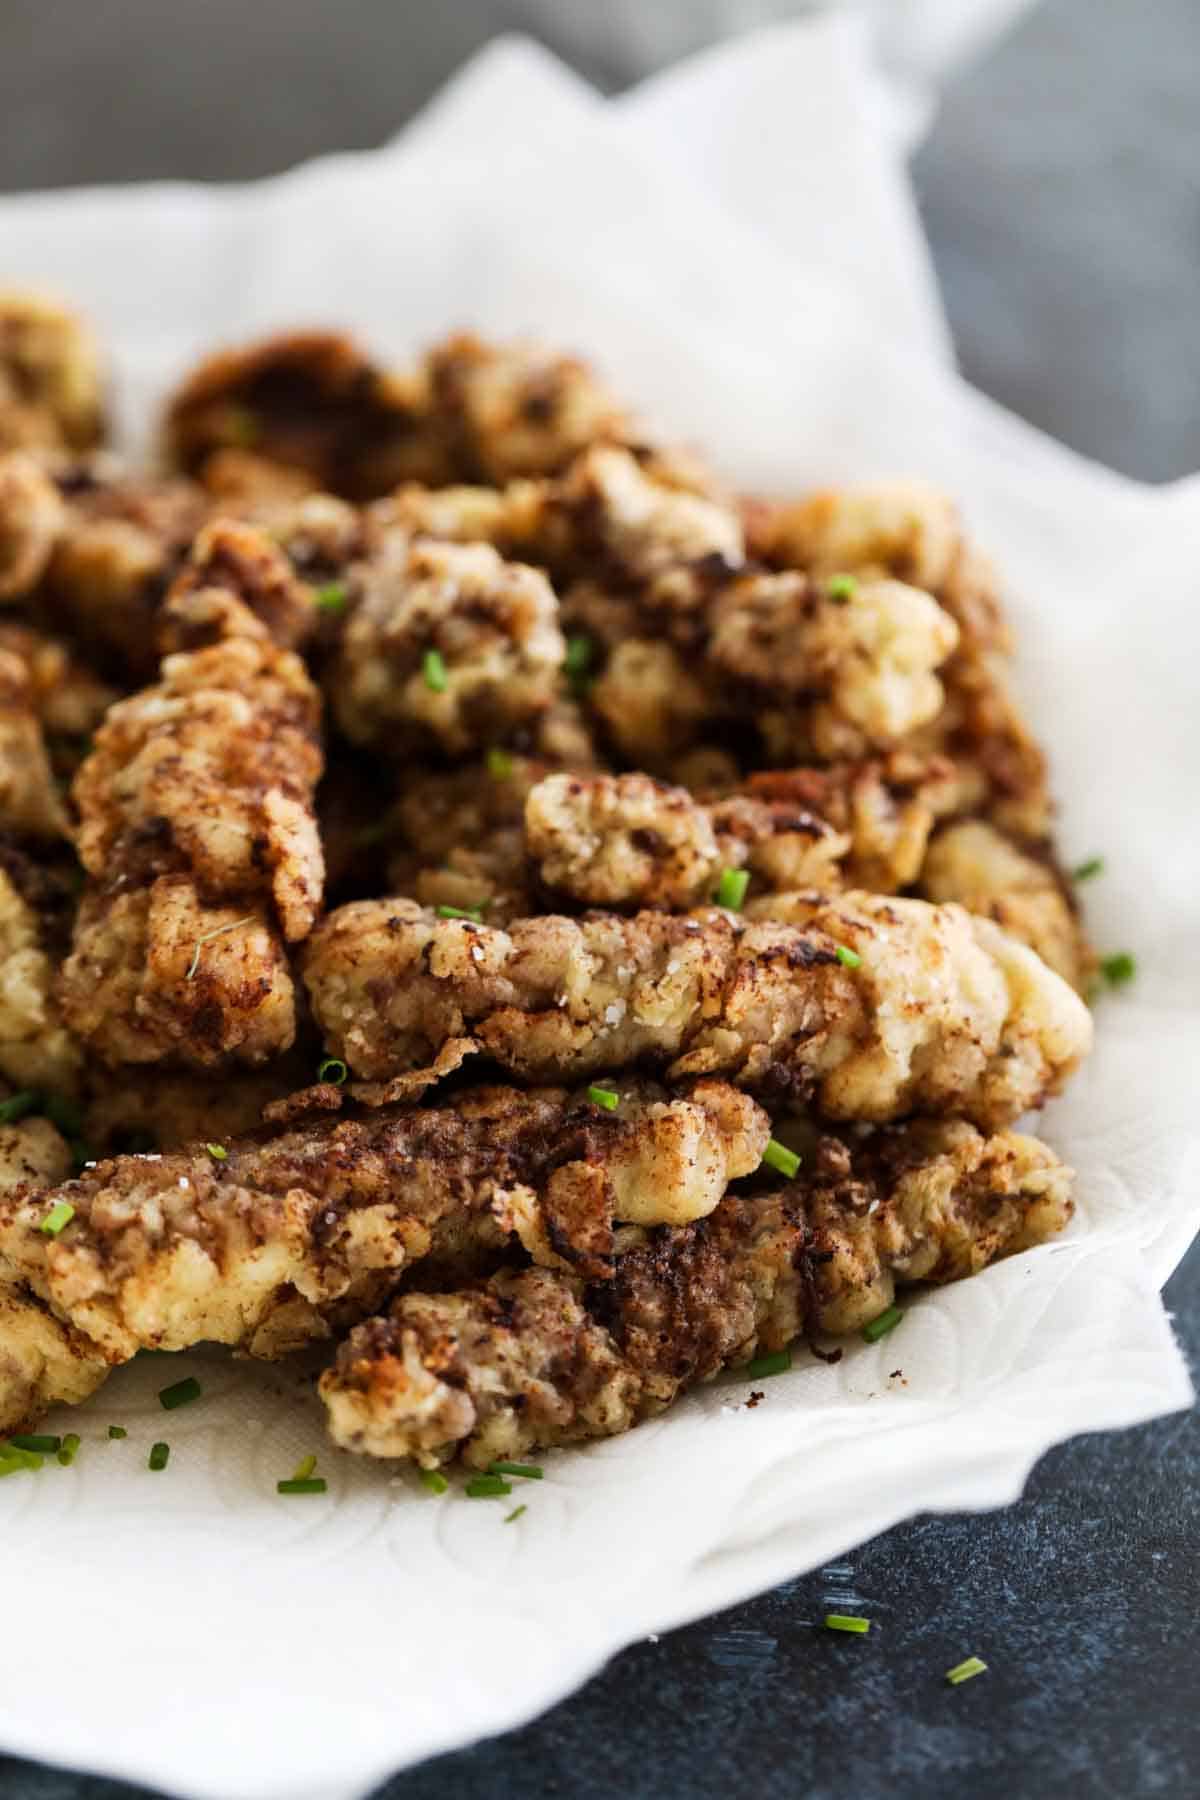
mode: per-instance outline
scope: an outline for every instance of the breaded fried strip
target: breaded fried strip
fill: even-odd
[[[0,449],[23,448],[43,450],[88,449],[100,439],[104,425],[99,351],[90,327],[48,295],[28,291],[0,290]]]
[[[620,1104],[611,1111],[561,1089],[476,1088],[442,1108],[392,1112],[162,1155],[125,1156],[100,1164],[49,1192],[24,1190],[0,1202],[0,1266],[10,1270],[114,1363],[145,1347],[180,1349],[204,1340],[238,1345],[259,1356],[278,1356],[380,1307],[410,1265],[432,1254],[452,1281],[488,1265],[515,1238],[552,1265],[602,1276],[610,1270],[617,1221],[690,1220],[713,1210],[730,1182],[758,1166],[771,1126],[756,1104],[721,1082],[699,1082],[688,1095],[671,1097],[643,1082],[619,1081]],[[53,1239],[38,1230],[39,1221],[58,1199],[76,1209],[68,1227]]]
[[[304,977],[327,1047],[360,1076],[381,1080],[429,1063],[447,1039],[471,1038],[486,1054],[525,1079],[572,1078],[633,1063],[666,1068],[669,1077],[719,1073],[751,1089],[811,1096],[829,1117],[887,1120],[912,1111],[961,1112],[987,1127],[1008,1123],[1059,1085],[1091,1046],[1091,1019],[1078,997],[1029,950],[959,908],[852,893],[831,902],[817,893],[761,900],[764,916],[750,919],[712,911],[686,918],[659,913],[542,916],[519,921],[508,931],[439,917],[405,900],[354,902],[327,916],[305,950]]]
[[[19,600],[36,588],[49,562],[56,543],[66,523],[67,513],[57,487],[33,456],[17,452],[0,455],[0,602]]]
[[[1040,955],[1044,962],[1081,991],[1086,991],[1096,961],[1082,929],[1068,883],[1049,860],[1030,856],[986,821],[967,820],[948,826],[934,837],[920,873],[921,892],[933,902],[954,901],[989,918]]]
[[[70,826],[62,799],[55,783],[37,710],[29,668],[22,657],[0,646],[0,828],[15,834],[53,840],[69,838]]]
[[[323,867],[311,800],[323,764],[318,739],[319,697],[298,658],[273,646],[259,622],[225,590],[190,590],[191,571],[167,607],[182,633],[193,627],[202,640],[215,627],[218,640],[165,657],[159,682],[112,707],[73,786],[80,817],[79,858],[96,882],[145,882],[165,873],[188,873],[210,902],[239,898],[270,901],[290,942],[307,934],[320,903]],[[219,616],[213,617],[213,595],[222,596]]]
[[[54,964],[47,946],[44,913],[42,918],[20,891],[7,869],[0,868],[0,1073],[23,1089],[33,1087],[60,1094],[73,1094],[77,1086],[81,1059],[79,1048],[62,1021],[54,992]]]
[[[0,1434],[31,1427],[48,1408],[59,1403],[79,1403],[98,1387],[108,1373],[108,1363],[86,1339],[52,1314],[44,1302],[35,1297],[0,1257]],[[17,1124],[0,1125],[0,1197],[32,1187],[52,1187],[67,1177],[73,1157],[65,1141],[47,1119],[30,1116]]]
[[[341,727],[353,742],[400,751],[407,745],[435,745],[458,755],[503,740],[551,708],[567,648],[558,624],[558,602],[543,573],[527,565],[504,561],[491,546],[391,537],[359,572],[361,598],[347,624],[330,688]]]
[[[722,869],[746,869],[752,880],[751,892],[851,885],[891,892],[915,879],[920,868],[944,777],[944,765],[896,756],[892,761],[903,777],[889,781],[887,763],[865,762],[829,770],[783,770],[712,801],[640,774],[557,773],[544,778],[526,795],[524,845],[543,887],[584,905],[685,910],[711,898]]]
[[[380,1457],[411,1457],[429,1467],[457,1456],[475,1468],[547,1447],[615,1435],[662,1411],[684,1390],[760,1353],[779,1350],[804,1333],[850,1331],[887,1310],[897,1283],[953,1280],[1054,1235],[1071,1215],[1071,1173],[1038,1141],[1008,1132],[986,1139],[961,1121],[897,1127],[865,1141],[822,1138],[795,1183],[756,1197],[728,1195],[710,1217],[686,1228],[658,1230],[619,1257],[613,1279],[594,1283],[542,1269],[499,1273],[484,1285],[446,1293],[405,1293],[385,1315],[356,1327],[320,1383],[332,1435],[340,1447]]]

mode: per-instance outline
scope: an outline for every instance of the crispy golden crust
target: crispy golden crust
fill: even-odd
[[[35,702],[30,670],[24,658],[0,646],[0,828],[10,833],[46,839],[67,838],[71,830],[62,799],[55,782]]]
[[[56,484],[33,456],[17,452],[0,455],[0,602],[10,602],[24,597],[36,588],[49,563],[54,547],[66,524],[67,511]]]
[[[146,882],[161,874],[187,872],[206,900],[245,899],[249,911],[270,899],[285,937],[294,942],[309,931],[320,903],[324,870],[311,799],[323,764],[317,736],[320,700],[299,659],[272,646],[263,629],[229,593],[206,588],[188,591],[185,585],[167,608],[181,638],[208,637],[213,631],[232,634],[165,658],[159,682],[111,708],[73,785],[80,818],[78,846],[81,861],[97,883]]]
[[[300,648],[315,631],[319,616],[311,585],[297,577],[289,558],[268,533],[235,519],[219,517],[202,528],[191,545],[188,557],[172,586],[159,631],[159,647],[164,653],[194,647],[188,636],[190,601],[203,590],[218,590],[235,596],[265,628],[269,638],[278,646],[288,649]]]
[[[457,545],[428,539],[389,538],[374,562],[359,570],[360,599],[346,627],[331,690],[340,725],[352,742],[401,750],[407,745],[436,745],[459,755],[507,739],[554,704],[565,653],[555,596],[545,577],[532,567],[505,561],[486,544]],[[431,670],[430,654],[441,660]]]
[[[686,910],[711,898],[723,869],[748,871],[751,895],[810,887],[836,889],[848,884],[892,893],[917,877],[945,783],[947,765],[897,755],[890,762],[866,761],[824,769],[775,770],[715,799],[704,799],[640,774],[561,773],[548,776],[528,791],[525,806],[525,847],[543,889],[586,906]]]
[[[206,904],[187,875],[164,875],[145,886],[122,891],[99,888],[86,892],[78,914],[72,950],[59,976],[58,999],[68,1025],[92,1052],[110,1064],[169,1061],[211,1069],[227,1062],[260,1064],[290,1048],[296,1033],[296,1002],[292,977],[280,935],[260,903]]]
[[[329,1048],[359,1076],[379,1080],[429,1063],[444,1042],[465,1038],[523,1079],[542,1080],[640,1063],[667,1068],[670,1077],[717,1073],[753,1089],[813,1096],[828,1116],[884,1120],[914,1111],[961,1112],[987,1126],[1006,1124],[1061,1084],[1090,1046],[1091,1019],[1076,995],[1023,946],[957,907],[852,894],[831,901],[817,893],[764,898],[745,919],[711,911],[694,916],[593,914],[580,919],[546,915],[516,922],[509,931],[438,917],[407,900],[364,902],[340,908],[318,927],[305,953],[304,972],[314,1015]],[[862,956],[862,967],[845,966],[839,945]]]
[[[46,295],[8,289],[0,293],[0,449],[23,448],[42,450],[86,450],[99,441],[104,427],[99,353],[89,326]]]
[[[1041,1143],[1008,1132],[987,1140],[960,1121],[898,1128],[867,1141],[821,1138],[796,1181],[777,1192],[751,1197],[729,1195],[709,1218],[684,1228],[659,1230],[618,1258],[614,1278],[596,1283],[542,1269],[495,1275],[487,1284],[449,1293],[406,1293],[384,1315],[355,1329],[320,1383],[333,1437],[341,1447],[381,1457],[412,1457],[429,1466],[457,1455],[475,1468],[547,1447],[617,1434],[662,1410],[683,1390],[757,1354],[780,1349],[804,1332],[848,1332],[887,1310],[897,1282],[953,1280],[1053,1235],[1071,1214],[1070,1173]]]
[[[969,911],[983,914],[1034,951],[1079,991],[1086,991],[1096,961],[1083,932],[1069,886],[1053,864],[1026,853],[986,822],[968,820],[948,826],[934,837],[920,873],[921,892],[934,902],[956,901]]]
[[[55,968],[41,919],[6,868],[0,868],[0,1073],[22,1088],[37,1088],[63,1094],[74,1093],[79,1077],[80,1051],[64,1025],[54,991]]]
[[[217,351],[189,374],[170,402],[164,427],[168,453],[180,468],[220,491],[229,487],[229,450],[251,451],[264,461],[292,472],[292,492],[306,475],[314,486],[361,501],[384,493],[403,479],[439,478],[442,465],[430,467],[418,431],[420,420],[413,385],[380,370],[349,337],[333,332],[311,331],[279,335],[242,348]],[[284,477],[275,475],[275,492]]]
[[[156,616],[164,591],[210,507],[204,491],[187,481],[131,476],[104,457],[66,465],[55,477],[68,505],[68,518],[56,544],[46,576],[47,601],[57,617],[91,649],[107,656],[131,685],[151,674],[156,666]]]
[[[181,1349],[203,1340],[236,1344],[258,1355],[279,1355],[381,1305],[411,1265],[429,1255],[452,1280],[495,1261],[509,1244],[521,1244],[550,1265],[603,1277],[611,1271],[615,1225],[621,1220],[683,1222],[712,1212],[730,1182],[757,1167],[771,1127],[759,1107],[721,1082],[699,1082],[688,1096],[669,1096],[643,1082],[620,1082],[621,1104],[611,1112],[561,1090],[474,1089],[442,1108],[377,1114],[362,1122],[322,1122],[279,1134],[174,1152],[120,1157],[52,1190],[23,1188],[0,1203],[0,1262],[115,1363],[146,1347]],[[61,1198],[76,1209],[68,1230],[51,1240],[37,1228],[48,1207]]]

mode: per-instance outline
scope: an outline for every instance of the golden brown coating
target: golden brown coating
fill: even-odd
[[[1077,995],[1029,950],[960,908],[860,894],[772,896],[754,904],[749,918],[709,911],[695,916],[591,914],[579,919],[548,915],[517,921],[509,931],[435,916],[411,901],[365,901],[339,908],[318,927],[305,951],[303,977],[327,1048],[369,1081],[428,1065],[447,1042],[467,1040],[513,1073],[532,1081],[639,1064],[666,1068],[669,1078],[718,1073],[750,1089],[810,1096],[829,1117],[886,1120],[912,1111],[959,1112],[989,1127],[1006,1124],[1060,1085],[1090,1047],[1091,1019]]]
[[[771,1127],[759,1107],[721,1082],[699,1082],[690,1096],[668,1096],[645,1083],[621,1082],[621,1103],[613,1112],[560,1090],[474,1089],[442,1108],[378,1113],[363,1121],[323,1122],[271,1135],[116,1158],[48,1191],[39,1184],[0,1200],[0,1263],[116,1363],[147,1347],[177,1350],[205,1340],[237,1345],[256,1355],[278,1356],[380,1306],[412,1264],[431,1255],[452,1280],[495,1261],[508,1246],[524,1244],[553,1265],[602,1276],[611,1270],[615,1224],[622,1219],[687,1221],[713,1211],[729,1183],[757,1167]],[[38,1230],[48,1207],[61,1199],[75,1208],[69,1226],[54,1239]]]
[[[16,619],[0,619],[0,650],[22,658],[28,675],[31,702],[44,731],[56,750],[64,748],[57,740],[88,740],[119,694],[68,643]]]
[[[865,1141],[821,1138],[796,1181],[775,1192],[750,1197],[729,1194],[711,1216],[685,1228],[657,1230],[619,1257],[613,1279],[595,1282],[542,1269],[499,1273],[485,1284],[447,1293],[404,1293],[386,1314],[354,1329],[320,1384],[334,1441],[347,1450],[434,1465],[457,1456],[474,1468],[548,1447],[615,1435],[664,1410],[681,1392],[759,1354],[780,1350],[802,1334],[848,1332],[887,1310],[897,1282],[953,1280],[1054,1235],[1071,1215],[1071,1173],[1038,1141],[1008,1133],[986,1139],[961,1121],[900,1127]]]
[[[0,292],[0,449],[87,450],[101,439],[104,424],[99,352],[91,330],[80,318],[44,294],[5,289]]]
[[[629,430],[628,415],[583,362],[530,343],[489,344],[470,333],[457,333],[429,351],[421,364],[420,379],[426,391],[432,429],[446,445],[453,473],[445,479],[501,485],[514,477],[552,475],[562,472],[579,452],[594,443],[621,440]]]
[[[296,1033],[296,996],[284,944],[263,902],[206,903],[187,874],[164,875],[143,886],[116,889],[98,884],[85,892],[76,923],[72,950],[59,975],[58,996],[64,1018],[90,1051],[111,1064],[169,1061],[203,1069],[229,1062],[260,1064],[290,1048]]]
[[[179,606],[204,590],[216,589],[235,596],[265,628],[272,642],[285,649],[300,648],[316,629],[318,613],[312,586],[297,577],[289,557],[266,531],[230,518],[218,517],[200,529],[170,590],[159,630],[160,651],[193,647],[187,640],[188,606]]]
[[[735,509],[717,500],[670,485],[648,473],[635,456],[623,448],[597,446],[579,457],[549,499],[548,514],[540,526],[551,563],[586,566],[609,585],[648,585],[667,573],[678,575],[695,565],[705,575],[736,571],[745,559],[742,525]],[[692,602],[693,590],[677,580],[661,595],[660,604],[680,609]]]
[[[23,895],[7,870],[0,868],[0,1074],[23,1088],[36,1088],[62,1094],[74,1093],[79,1079],[80,1051],[63,1023],[54,991],[55,967],[38,914]]]
[[[892,579],[860,580],[849,593],[812,582],[800,573],[752,574],[730,584],[720,595],[713,610],[708,659],[717,674],[744,684],[759,695],[758,722],[772,763],[853,756],[896,745],[938,715],[945,694],[936,673],[955,648],[959,633],[952,619],[928,594]]]
[[[224,1143],[260,1128],[266,1107],[289,1096],[312,1081],[314,1062],[305,1052],[295,1049],[255,1069],[241,1068],[233,1079],[226,1070],[214,1073],[196,1069],[155,1068],[151,1080],[139,1065],[110,1066],[91,1060],[84,1070],[85,1105],[83,1139],[97,1156],[178,1148],[184,1144],[211,1139]]]
[[[392,537],[384,542],[376,559],[359,570],[361,597],[346,626],[331,689],[339,723],[351,741],[399,750],[407,744],[433,743],[457,755],[504,740],[553,705],[565,652],[554,593],[543,574],[529,566],[505,561],[489,546]]]
[[[1027,854],[985,821],[966,820],[946,827],[934,837],[921,871],[921,892],[933,902],[956,901],[969,911],[985,915],[1038,954],[1044,962],[1082,992],[1087,988],[1094,963],[1066,882],[1052,864]]]
[[[869,761],[832,767],[773,771],[710,801],[641,774],[558,773],[548,776],[528,791],[525,807],[525,846],[543,889],[589,906],[685,910],[711,899],[722,870],[748,870],[752,893],[860,885],[891,893],[916,879],[945,782],[945,765],[898,755],[888,762]]]
[[[210,507],[203,490],[187,481],[128,475],[105,457],[66,467],[57,478],[69,505],[69,516],[50,562],[46,583],[48,604],[67,627],[89,647],[108,656],[130,686],[152,673],[156,665],[156,613],[168,584]]]
[[[64,839],[70,836],[70,826],[61,795],[56,785],[39,717],[28,664],[22,656],[0,646],[0,828],[9,833],[46,839]]]
[[[66,523],[67,510],[57,486],[36,458],[21,452],[0,453],[0,602],[19,600],[37,588]]]
[[[447,479],[440,459],[431,464],[419,431],[418,397],[413,383],[379,369],[350,337],[325,330],[284,333],[241,348],[217,351],[192,371],[171,399],[164,427],[168,452],[180,469],[219,490],[230,486],[229,450],[247,451],[292,473],[291,491],[298,491],[297,471],[316,487],[360,501],[382,494],[405,479]],[[287,476],[275,475],[276,493]]]
[[[234,634],[164,658],[159,682],[112,706],[74,783],[74,796],[80,817],[78,851],[85,868],[97,882],[148,882],[158,875],[188,872],[206,900],[245,899],[251,912],[266,899],[273,903],[285,938],[296,942],[310,929],[321,901],[323,865],[311,799],[323,764],[318,740],[319,698],[300,660],[269,642],[264,630],[230,594],[182,586],[168,610],[181,638],[210,632],[210,596],[221,602],[215,628]]]

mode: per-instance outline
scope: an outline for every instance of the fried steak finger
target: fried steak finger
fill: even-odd
[[[1053,1235],[1071,1215],[1071,1173],[1039,1141],[1008,1132],[988,1139],[958,1121],[894,1128],[868,1140],[821,1139],[796,1180],[778,1191],[752,1197],[729,1194],[710,1217],[684,1228],[656,1230],[618,1258],[613,1279],[595,1282],[542,1269],[499,1273],[486,1283],[453,1293],[404,1293],[384,1315],[356,1327],[320,1383],[332,1436],[341,1447],[380,1457],[411,1457],[429,1467],[457,1456],[475,1468],[548,1447],[615,1435],[662,1411],[684,1390],[760,1353],[779,1350],[805,1332],[845,1333],[886,1311],[897,1283],[954,1280]]]
[[[560,1090],[475,1089],[440,1108],[396,1111],[163,1154],[124,1156],[95,1166],[50,1191],[22,1190],[0,1202],[0,1262],[114,1363],[147,1346],[176,1350],[204,1340],[237,1345],[259,1356],[277,1356],[379,1308],[411,1265],[430,1256],[451,1281],[494,1265],[507,1246],[520,1244],[555,1267],[608,1273],[617,1223],[691,1220],[713,1210],[731,1181],[757,1168],[771,1128],[761,1108],[722,1082],[699,1082],[689,1094],[672,1096],[641,1081],[620,1081],[615,1109]],[[52,1240],[38,1229],[48,1207],[60,1200],[74,1208],[68,1227]]]
[[[321,922],[305,951],[303,977],[328,1048],[360,1076],[380,1080],[426,1064],[448,1039],[472,1038],[486,1054],[525,1080],[576,1078],[608,1067],[665,1066],[670,1078],[717,1073],[753,1090],[809,1097],[829,1116],[884,1120],[913,1111],[960,1112],[989,1127],[1006,1124],[1061,1084],[1090,1046],[1091,1020],[1079,997],[1028,949],[957,907],[852,894],[833,901],[819,894],[779,895],[757,903],[761,917],[592,914],[579,919],[550,915],[517,921],[509,931],[443,918],[404,900],[350,903]]]

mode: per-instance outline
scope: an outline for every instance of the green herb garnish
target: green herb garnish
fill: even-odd
[[[61,1447],[57,1453],[57,1461],[61,1466],[68,1467],[72,1465],[80,1448],[81,1440],[78,1434],[70,1433],[64,1437]]]
[[[444,1474],[435,1469],[422,1469],[420,1473],[420,1479],[424,1487],[430,1492],[436,1495],[443,1495],[448,1491],[449,1483]]]
[[[792,1356],[789,1348],[768,1354],[753,1360],[740,1372],[750,1379],[759,1379],[768,1378],[788,1371],[792,1366]]]
[[[191,980],[198,969],[202,947],[215,938],[255,922],[254,914],[216,927],[198,937],[195,941],[193,955],[185,976],[185,980]]]
[[[307,1478],[293,1478],[278,1481],[276,1485],[277,1493],[282,1495],[301,1494],[323,1494],[327,1492],[327,1481],[320,1477],[309,1477]]]
[[[496,780],[508,780],[514,772],[514,759],[510,753],[500,748],[493,748],[488,750],[486,758],[486,766],[490,775]]]
[[[591,1103],[610,1111],[616,1110],[619,1104],[619,1094],[609,1088],[602,1086],[595,1085],[587,1087],[586,1096]]]
[[[845,945],[839,944],[835,947],[835,953],[838,961],[846,967],[855,970],[861,966],[862,958],[857,952]]]
[[[794,1179],[801,1165],[801,1159],[799,1155],[772,1137],[769,1140],[762,1157],[762,1165],[769,1166],[789,1180]]]
[[[42,1455],[56,1455],[62,1446],[62,1437],[46,1434],[17,1434],[8,1439],[6,1447]]]
[[[476,1498],[504,1496],[513,1493],[512,1485],[501,1477],[490,1473],[478,1475],[468,1481],[464,1490],[467,1497]]]
[[[57,1238],[75,1216],[75,1207],[67,1201],[59,1201],[53,1205],[42,1220],[39,1229],[46,1235]]]
[[[445,692],[448,685],[448,675],[444,658],[437,649],[431,648],[425,652],[422,661],[422,669],[426,686],[432,691],[438,693]]]
[[[116,1425],[110,1425],[107,1430],[108,1439],[115,1441],[125,1439],[128,1434],[126,1428]]]
[[[1071,872],[1071,879],[1076,883],[1085,882],[1098,876],[1104,872],[1105,865],[1103,857],[1094,856],[1077,865]]]
[[[148,1458],[148,1467],[151,1471],[160,1472],[166,1468],[170,1455],[170,1448],[167,1443],[159,1441],[152,1446]]]
[[[505,1518],[504,1523],[510,1523],[515,1521],[521,1517],[527,1510],[527,1505],[524,1502],[512,1510]]]
[[[314,589],[314,601],[319,610],[335,613],[341,612],[347,604],[348,590],[346,583],[339,581],[332,581]]]
[[[854,576],[847,574],[840,574],[831,578],[827,584],[827,591],[830,598],[839,602],[843,602],[851,598],[856,591],[858,583]]]
[[[983,1660],[976,1656],[970,1656],[946,1672],[945,1678],[951,1685],[957,1685],[986,1671],[988,1665]]]
[[[1136,972],[1136,964],[1134,956],[1130,952],[1123,951],[1109,955],[1101,960],[1100,969],[1104,979],[1110,986],[1117,987],[1125,985],[1134,979]]]
[[[344,1084],[348,1077],[348,1065],[340,1059],[334,1058],[327,1058],[318,1065],[317,1074],[318,1082],[328,1082],[338,1086]]]
[[[900,1307],[893,1305],[873,1320],[869,1321],[862,1329],[862,1336],[869,1343],[874,1343],[891,1332],[900,1322],[904,1314]]]
[[[827,1629],[865,1635],[870,1629],[871,1620],[862,1616],[831,1613],[825,1615],[824,1622]]]
[[[187,1377],[159,1391],[159,1401],[164,1410],[175,1410],[193,1402],[201,1397],[202,1389],[200,1382],[195,1377]]]
[[[222,1144],[209,1142],[205,1147],[209,1155],[218,1162],[222,1162],[228,1159],[228,1151]]]
[[[444,919],[453,920],[462,920],[482,925],[484,921],[482,908],[460,908],[443,904],[436,908],[437,916]]]
[[[523,1479],[542,1480],[545,1471],[539,1466],[499,1460],[489,1464],[487,1474],[497,1476],[515,1476]]]
[[[740,910],[745,900],[750,878],[748,872],[727,867],[722,871],[714,897],[715,903],[723,908],[736,911]]]

